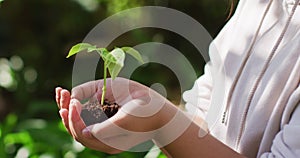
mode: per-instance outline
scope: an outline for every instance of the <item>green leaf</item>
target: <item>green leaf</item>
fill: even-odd
[[[84,43],[80,43],[75,45],[70,49],[70,50],[67,57],[68,58],[73,55],[77,54],[77,53],[87,49],[88,52],[93,52],[91,51],[97,50],[96,46],[90,45],[92,44]]]
[[[107,54],[104,60],[105,60],[106,66],[108,69],[112,79],[114,79],[116,78],[123,67],[124,66],[125,54],[123,50],[119,48],[115,48],[114,50]]]
[[[139,52],[136,50],[130,47],[122,47],[122,49],[125,53],[129,54],[135,58],[137,60],[142,63],[144,63],[144,62]]]
[[[5,121],[7,126],[14,126],[17,122],[18,119],[16,115],[14,114],[10,114],[6,117],[6,121]]]
[[[109,55],[109,51],[105,48],[97,48],[97,50],[96,50],[99,55],[101,56],[104,61],[105,61],[105,60],[107,56],[108,53]]]
[[[31,137],[29,133],[26,131],[22,132],[16,133],[10,133],[5,136],[4,141],[5,144],[15,144],[20,143],[25,145],[26,144],[31,144],[29,143],[33,142]]]

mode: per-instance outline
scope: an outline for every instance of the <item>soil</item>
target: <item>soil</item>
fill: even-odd
[[[86,103],[82,109],[81,116],[83,120],[87,126],[93,124],[102,122],[109,118],[113,116],[117,113],[121,106],[116,103],[110,102],[106,100],[105,100],[103,105],[100,104],[99,101],[89,102],[87,104]]]
[[[120,107],[117,103],[113,103],[106,101],[104,101],[104,105],[102,105],[102,109],[104,113],[105,113],[108,118],[109,118],[116,114],[118,111]]]

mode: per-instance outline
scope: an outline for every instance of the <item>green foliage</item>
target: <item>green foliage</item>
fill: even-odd
[[[126,53],[130,55],[140,62],[143,63],[145,63],[144,62],[139,52],[136,50],[130,47],[115,48],[110,52],[108,52],[106,48],[97,48],[97,47],[87,43],[81,43],[74,45],[70,50],[67,57],[68,58],[82,51],[87,50],[87,52],[97,51],[97,52],[101,57],[103,60],[105,64],[104,67],[108,68],[109,71],[112,78],[113,79],[115,79],[118,75],[120,71],[123,67],[124,66],[125,54]]]
[[[126,53],[132,56],[137,60],[142,63],[144,63],[144,62],[139,52],[134,49],[130,47],[115,48],[110,52],[108,52],[106,48],[97,48],[97,47],[87,43],[81,43],[74,45],[70,50],[67,57],[67,58],[80,52],[86,50],[89,52],[96,51],[100,56],[104,62],[104,73],[103,75],[104,83],[102,91],[101,104],[105,103],[104,102],[106,91],[106,83],[107,73],[106,74],[107,68],[110,74],[112,79],[116,78],[123,67],[124,66],[125,54]]]
[[[168,157],[161,152],[159,156],[156,158],[166,158]]]
[[[105,64],[104,66],[108,69],[110,74],[111,74],[112,79],[115,79],[123,67],[124,66],[125,54],[123,50],[119,48],[115,48],[114,50],[109,53],[105,56]]]
[[[138,158],[142,157],[147,153],[143,152],[139,153],[127,152],[115,155],[111,155],[88,149],[73,140],[67,132],[65,128],[60,120],[27,119],[23,120],[22,121],[21,117],[14,114],[9,114],[6,118],[4,122],[0,123],[0,157],[3,158],[21,157],[38,158],[43,156],[52,158],[73,157],[83,158],[87,157],[96,158],[101,157],[108,158],[106,157],[127,158]],[[54,106],[54,103],[50,103]],[[41,111],[35,111],[38,112],[43,112]]]
[[[61,0],[57,1],[49,0],[0,0],[0,77],[6,77],[0,81],[0,158],[15,158],[20,151],[28,151],[29,158],[48,157],[58,158],[85,157],[112,157],[114,156],[84,148],[75,143],[63,126],[59,118],[57,106],[54,102],[54,87],[61,86],[68,89],[72,88],[71,76],[73,63],[65,60],[66,51],[72,44],[82,40],[92,28],[108,16],[125,9],[142,6],[162,6],[174,8],[191,16],[201,23],[214,37],[226,20],[226,1],[212,0],[188,0],[184,1],[174,0],[79,0]],[[174,33],[158,29],[144,28],[133,30],[124,34],[112,42],[110,48],[115,45],[135,45],[151,41],[162,42],[180,50],[189,60],[200,76],[202,72],[203,63],[200,53],[187,41]],[[159,82],[166,87],[169,99],[173,100],[180,97],[176,79],[168,69],[154,64],[147,64],[141,69],[136,70],[131,78],[147,85]],[[113,157],[131,158],[142,158],[146,153],[131,153],[126,152]],[[103,77],[104,70],[100,69],[97,77]],[[135,54],[125,49],[121,48],[127,54]],[[105,52],[104,48],[100,51],[101,52]],[[87,51],[98,51],[85,49]]]
[[[109,14],[113,14],[126,9],[140,6],[144,4],[146,2],[139,0],[97,0],[100,2],[107,4],[107,10],[108,8],[107,13]]]
[[[137,60],[142,63],[144,63],[144,62],[139,52],[134,49],[130,47],[122,47],[121,49],[125,52],[132,56]]]
[[[67,57],[68,58],[73,55],[75,55],[75,54],[84,50],[87,49],[88,52],[91,52],[97,49],[96,46],[93,46],[87,43],[81,43],[74,45],[70,50]]]

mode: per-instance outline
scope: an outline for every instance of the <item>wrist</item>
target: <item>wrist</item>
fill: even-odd
[[[160,111],[158,115],[158,118],[160,118],[158,125],[158,127],[154,135],[154,141],[158,147],[162,148],[163,147],[171,143],[181,136],[191,124],[192,120],[182,111],[174,105],[168,101]]]
[[[167,100],[166,102],[158,113],[157,119],[158,117],[157,126],[156,124],[157,128],[158,129],[159,129],[163,127],[171,121],[174,117],[178,111],[179,109],[173,104]]]

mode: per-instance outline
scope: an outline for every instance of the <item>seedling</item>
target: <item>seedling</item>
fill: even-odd
[[[85,50],[89,53],[94,51],[98,53],[102,59],[104,63],[103,74],[103,84],[101,100],[101,105],[105,104],[106,84],[107,74],[107,70],[108,70],[112,79],[116,78],[123,67],[124,65],[125,55],[128,54],[132,56],[137,60],[142,63],[144,63],[143,59],[138,51],[130,47],[115,48],[110,52],[105,48],[98,48],[97,46],[89,44],[90,43],[81,43],[74,45],[70,50],[67,57],[67,58],[80,52]]]

